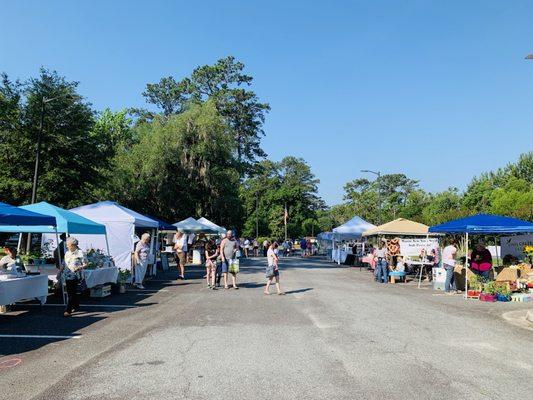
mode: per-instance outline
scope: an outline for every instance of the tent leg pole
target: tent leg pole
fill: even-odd
[[[21,253],[20,252],[20,250],[22,242],[22,235],[20,232],[19,235],[17,247],[17,254]]]
[[[465,239],[465,293],[464,298],[467,299],[468,297],[468,242],[469,236],[468,232],[466,232]]]
[[[66,297],[67,295],[63,278],[63,274],[60,274],[61,289],[62,291],[63,304],[66,305],[67,303]],[[56,241],[57,245],[57,249],[59,266],[62,266],[62,261],[59,247],[60,243],[58,234],[56,228],[55,233]]]

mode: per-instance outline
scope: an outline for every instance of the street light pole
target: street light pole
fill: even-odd
[[[258,206],[259,192],[256,192],[256,208],[255,212],[256,216],[256,233],[255,237],[257,241],[258,235]]]
[[[361,170],[362,173],[369,173],[373,174],[377,176],[378,188],[378,219],[377,221],[378,225],[381,224],[381,214],[382,210],[381,195],[381,182],[380,178],[381,176],[381,172],[379,171],[365,170]]]

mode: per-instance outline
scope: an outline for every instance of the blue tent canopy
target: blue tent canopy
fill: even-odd
[[[177,230],[176,226],[154,217],[150,215],[145,215],[155,221],[159,224],[158,229],[162,231],[175,231]]]
[[[496,215],[480,214],[475,215],[450,221],[442,224],[430,227],[428,232],[443,233],[463,233],[486,234],[513,233],[528,233],[533,232],[533,223],[514,218]]]
[[[38,226],[44,226],[52,232],[56,232],[53,227],[56,226],[56,218],[46,215],[44,215],[17,207],[1,202],[0,203],[0,232],[28,232],[31,227]]]
[[[42,202],[34,204],[18,207],[21,211],[43,214],[54,220],[54,225],[57,225],[57,232],[61,233],[78,234],[106,234],[106,229],[104,225],[97,223],[79,215],[64,209],[57,207],[46,202]],[[55,228],[42,224],[25,228],[23,232],[44,233],[55,233]],[[0,226],[0,231],[16,231],[15,227],[11,226]]]

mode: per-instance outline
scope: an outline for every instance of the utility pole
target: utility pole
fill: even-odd
[[[378,190],[378,217],[377,224],[380,225],[381,223],[382,206],[381,193],[381,182],[380,178],[381,176],[381,172],[379,171],[365,170],[361,170],[361,172],[366,173],[371,173],[377,176]]]
[[[256,206],[255,211],[256,221],[256,227],[255,231],[256,231],[255,237],[257,240],[258,236],[258,205],[259,193],[257,190],[256,195]]]

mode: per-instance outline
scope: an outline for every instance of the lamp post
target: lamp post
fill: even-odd
[[[381,172],[379,171],[365,170],[361,170],[362,173],[369,173],[373,174],[377,176],[378,188],[378,211],[378,225],[381,224],[381,213],[382,209],[381,198],[381,180],[380,182]]]

